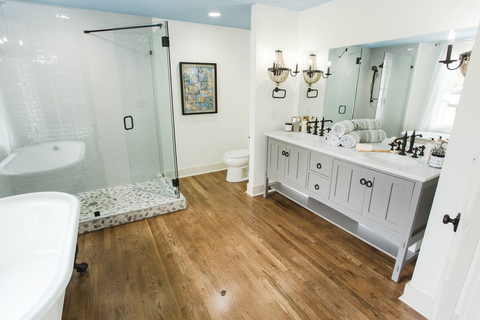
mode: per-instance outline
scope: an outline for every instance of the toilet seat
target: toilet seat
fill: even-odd
[[[234,150],[227,152],[224,154],[224,158],[235,159],[248,157],[249,155],[249,151],[245,149],[237,149],[239,150]]]

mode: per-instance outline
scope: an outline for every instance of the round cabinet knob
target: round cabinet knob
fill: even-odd
[[[285,156],[286,152],[284,151],[282,151],[282,155]]]
[[[365,185],[366,183],[366,179],[362,178],[361,180],[360,178],[360,183],[361,185]]]
[[[317,163],[316,165],[317,169],[321,169],[322,167],[321,163]]]
[[[318,184],[315,184],[314,186],[315,190],[319,190],[320,188]]]
[[[285,156],[288,157],[289,157],[289,153],[287,152],[285,152]]]
[[[367,187],[370,188],[374,185],[373,184],[371,181],[367,181],[366,184]]]

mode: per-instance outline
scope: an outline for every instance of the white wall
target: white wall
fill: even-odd
[[[454,29],[472,28],[478,26],[480,7],[480,2],[473,0],[421,0],[390,1],[376,0],[335,0],[305,11],[300,12],[299,23],[299,46],[300,52],[325,48],[331,48],[396,39],[448,31]]]
[[[295,79],[290,77],[284,82],[280,84],[280,88],[287,89],[286,99],[273,99],[271,95],[276,85],[269,77],[267,70],[272,66],[274,53],[277,49],[282,50],[285,64],[289,68],[295,69],[295,62],[302,60],[297,47],[297,36],[298,12],[256,4],[252,6],[251,45],[251,78],[250,129],[250,163],[249,182],[247,186],[247,193],[254,195],[262,191],[262,186],[264,182],[265,158],[265,132],[283,130],[285,121],[290,121],[294,111],[298,104],[298,97],[300,73]],[[272,112],[276,114],[275,119],[271,119]]]
[[[249,74],[250,30],[223,27],[175,21],[169,21],[171,62],[178,160],[180,175],[201,171],[210,168],[214,169],[211,165],[218,164],[218,168],[223,168],[223,156],[225,152],[236,149],[248,149],[249,107]],[[218,114],[194,115],[182,116],[182,110],[179,72],[179,62],[208,62],[217,63],[217,86]],[[193,167],[201,167],[197,170],[185,170]]]

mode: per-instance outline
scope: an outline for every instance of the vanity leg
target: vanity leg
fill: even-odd
[[[266,149],[265,147],[266,152],[265,171],[264,192],[264,198],[268,198],[269,183],[268,172],[267,174],[268,164],[268,143],[269,139],[267,136],[266,141]]]
[[[267,175],[267,173],[265,173],[265,177],[264,192],[264,198],[268,198],[269,183],[269,179]]]
[[[403,243],[399,249],[396,260],[393,272],[391,279],[396,282],[398,283],[400,281],[401,275],[403,269],[405,264],[405,260],[408,249],[407,243],[403,241]]]

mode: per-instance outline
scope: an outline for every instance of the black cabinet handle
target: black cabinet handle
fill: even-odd
[[[365,185],[366,183],[366,181],[363,177],[360,181],[361,186],[362,185]]]
[[[134,127],[133,117],[131,116],[125,116],[123,119],[124,125],[124,129],[127,130],[132,130]],[[127,127],[127,119],[130,119],[131,123],[131,126],[129,127]]]
[[[322,167],[321,163],[317,163],[316,167],[318,168],[316,169],[321,169]]]
[[[285,156],[288,157],[289,157],[289,153],[287,152],[285,152]]]
[[[444,215],[443,219],[443,223],[445,224],[452,223],[453,225],[453,231],[456,232],[457,230],[461,215],[461,213],[458,213],[456,217],[454,219],[450,218],[450,217],[448,214]]]
[[[373,184],[371,181],[367,181],[366,184],[367,187],[370,188],[374,185]]]
[[[282,152],[282,156],[285,156],[285,153],[287,152],[283,151]]]
[[[318,184],[315,184],[314,186],[315,190],[319,190],[320,188]]]

